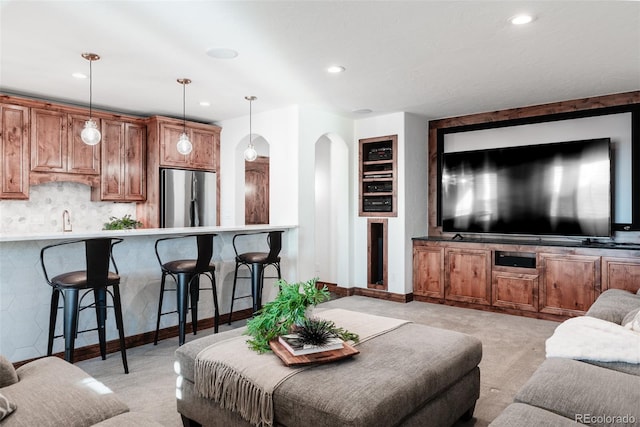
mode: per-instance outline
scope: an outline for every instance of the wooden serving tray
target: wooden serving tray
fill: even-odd
[[[287,366],[293,367],[314,364],[328,363],[347,358],[359,353],[359,351],[347,343],[343,343],[343,349],[332,350],[321,352],[297,356],[292,354],[276,340],[273,340],[269,343],[272,350],[283,362]]]

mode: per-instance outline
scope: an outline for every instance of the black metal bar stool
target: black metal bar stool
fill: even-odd
[[[261,307],[263,285],[264,283],[264,271],[267,266],[271,266],[275,267],[278,279],[281,279],[280,259],[279,254],[282,247],[282,235],[283,231],[270,231],[272,232],[250,233],[244,233],[236,234],[232,241],[233,246],[236,256],[236,263],[229,318],[229,325],[231,323],[234,301],[238,299],[252,297],[253,301],[253,312],[256,313]],[[268,248],[268,252],[250,252],[238,253],[237,238],[243,239],[249,236],[261,235],[259,234],[267,234],[266,244]],[[251,279],[251,295],[235,296],[237,281],[239,279]],[[247,267],[250,272],[250,276],[238,276],[238,272],[241,266]],[[276,278],[275,276],[269,276],[265,278]]]
[[[75,340],[78,333],[98,330],[100,352],[103,361],[106,357],[106,337],[105,326],[107,315],[107,295],[111,296],[115,317],[116,324],[119,334],[120,349],[125,372],[128,373],[120,293],[119,291],[120,277],[112,252],[113,245],[120,243],[123,239],[101,238],[95,238],[62,242],[46,246],[41,250],[40,259],[46,281],[52,288],[47,356],[52,354],[53,344],[54,339],[63,336],[65,341],[65,360],[73,364]],[[55,248],[60,249],[64,247],[71,249],[78,245],[84,245],[85,263],[85,269],[76,271],[62,273],[50,278],[49,273],[53,265],[60,264],[60,257],[69,256],[61,251],[51,251]],[[95,308],[97,328],[78,331],[78,317],[80,312],[91,307]],[[60,294],[63,298],[63,335],[55,336],[55,332]],[[88,305],[82,306],[84,298],[93,293],[93,302]],[[116,272],[108,271],[111,263]],[[58,258],[54,259],[53,252],[58,253]],[[51,260],[46,263],[46,258]],[[49,272],[46,265],[49,264]]]
[[[158,239],[155,244],[155,252],[162,271],[160,295],[154,343],[157,345],[161,316],[178,312],[179,346],[184,344],[185,338],[186,316],[190,305],[193,335],[197,333],[199,290],[212,290],[214,306],[214,333],[218,333],[219,321],[219,314],[215,275],[215,266],[211,261],[213,254],[213,239],[216,234],[199,234],[197,235],[185,235]],[[197,245],[197,259],[183,259],[164,262],[160,254],[160,246],[171,243],[175,244],[177,239],[187,239],[195,237]],[[166,291],[175,291],[177,299],[176,311],[162,313],[163,296]],[[206,275],[211,283],[211,288],[200,288],[200,275]],[[165,289],[166,276],[171,276],[176,284],[175,289]]]

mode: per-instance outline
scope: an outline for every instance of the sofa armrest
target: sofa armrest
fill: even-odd
[[[631,375],[570,359],[548,358],[539,368],[515,396],[514,401],[542,408],[575,421],[590,424],[585,422],[585,416],[601,417],[633,417],[634,422],[640,421],[640,388],[637,376]],[[614,418],[611,422],[605,422],[604,425],[626,425],[622,420],[616,423]]]

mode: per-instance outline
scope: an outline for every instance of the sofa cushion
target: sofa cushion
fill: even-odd
[[[609,321],[617,324],[621,324],[625,316],[632,310],[640,307],[640,295],[636,295],[628,291],[617,289],[608,289],[600,295],[589,309],[585,315]]]
[[[0,388],[5,387],[18,382],[18,376],[14,367],[12,363],[7,359],[4,356],[0,355]]]
[[[50,426],[71,426],[78,427],[89,426],[128,411],[128,407],[111,390],[76,366],[56,357],[46,357],[28,363],[18,368],[17,373],[20,381],[2,389],[2,393],[17,404],[16,412],[3,421],[2,427],[29,426],[45,427]]]
[[[162,427],[163,425],[155,421],[148,415],[137,412],[126,412],[98,423],[93,427]]]
[[[516,394],[514,401],[539,407],[579,422],[587,415],[592,417],[607,416],[625,416],[640,420],[640,388],[637,376],[629,375],[571,359],[550,358],[545,360],[529,380]],[[607,422],[606,425],[624,425],[624,423]]]
[[[7,417],[9,415],[16,409],[17,405],[12,401],[7,398],[7,397],[0,393],[0,421]]]
[[[529,427],[533,426],[540,427],[574,427],[582,424],[543,409],[533,406],[520,403],[512,403],[495,419],[490,423],[490,427]]]

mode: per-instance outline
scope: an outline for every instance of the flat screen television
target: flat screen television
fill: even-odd
[[[513,147],[444,153],[442,158],[441,201],[441,215],[443,231],[461,233],[484,233],[596,237],[610,237],[612,212],[611,193],[612,164],[609,138],[594,139]]]

